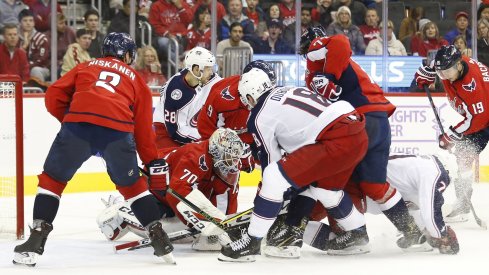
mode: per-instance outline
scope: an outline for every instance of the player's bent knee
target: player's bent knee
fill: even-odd
[[[272,163],[266,167],[263,173],[263,185],[260,191],[260,195],[269,199],[276,200],[283,200],[283,194],[291,185],[285,178],[280,171],[278,167],[277,163]]]
[[[66,186],[67,182],[63,182],[55,180],[55,179],[44,172],[42,172],[38,177],[39,181],[38,186],[39,187],[38,192],[39,194],[43,194],[50,195],[55,197],[60,198]]]
[[[394,196],[396,192],[396,189],[390,186],[390,184],[386,182],[384,183],[360,182],[360,188],[364,193],[365,195],[369,197],[376,202],[380,204],[382,204],[386,202]]]

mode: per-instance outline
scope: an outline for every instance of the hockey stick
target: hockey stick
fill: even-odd
[[[246,223],[249,221],[253,208],[250,208],[231,217],[221,222],[221,224],[225,225],[227,230],[231,229]],[[114,246],[114,251],[116,252],[120,250],[128,249],[130,251],[148,247],[150,246],[150,238],[144,238],[137,241],[133,241],[126,243]],[[200,231],[194,228],[168,233],[171,242],[182,239],[186,237],[193,236],[200,233]]]
[[[144,238],[142,239],[137,241],[133,241],[117,245],[114,246],[114,250],[115,252],[126,249],[131,250],[129,251],[143,248],[148,247],[150,246],[151,240],[148,238]],[[186,237],[192,236],[201,233],[197,229],[191,228],[190,229],[182,230],[174,232],[168,233],[168,236],[171,242],[173,242],[182,239]]]
[[[429,90],[428,85],[424,84],[423,87],[428,97],[431,106],[435,116],[435,118],[442,134],[444,135],[445,133],[441,120],[435,106],[432,98],[431,93]],[[476,222],[479,226],[485,230],[487,230],[487,225],[484,221],[480,219],[476,213],[473,205],[471,201],[467,196],[465,192],[463,192],[463,194],[465,198],[468,202],[471,209],[471,211]]]

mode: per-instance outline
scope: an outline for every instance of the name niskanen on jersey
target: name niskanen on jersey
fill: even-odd
[[[88,66],[92,66],[95,65],[108,68],[114,69],[130,77],[132,79],[130,80],[135,80],[135,74],[133,71],[122,64],[116,63],[118,62],[114,62],[103,60],[94,60],[89,62]]]

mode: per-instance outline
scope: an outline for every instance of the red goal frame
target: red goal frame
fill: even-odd
[[[16,235],[17,239],[24,239],[24,158],[23,125],[23,84],[19,75],[0,75],[0,82],[15,82],[15,105],[16,149]]]

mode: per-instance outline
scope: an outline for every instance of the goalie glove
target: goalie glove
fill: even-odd
[[[120,239],[129,232],[131,232],[141,237],[147,237],[146,231],[137,219],[132,211],[128,202],[124,201],[122,197],[118,197],[110,196],[108,201],[102,200],[107,207],[98,215],[96,220],[99,227],[108,240],[114,241]]]
[[[217,226],[211,222],[203,220],[202,217],[183,202],[181,200],[176,206],[177,209],[185,219],[189,222],[205,236],[218,235],[225,233],[224,231]],[[227,216],[211,203],[207,197],[205,197],[203,193],[197,189],[192,190],[185,198],[201,209],[203,211],[217,219],[219,221],[223,221]]]
[[[336,85],[331,81],[324,75],[320,74],[319,74],[317,75],[316,75],[312,78],[311,87],[313,91],[319,94],[329,100],[329,101],[334,102],[338,100],[342,92],[342,88],[340,86]]]
[[[445,254],[457,254],[459,251],[459,244],[455,233],[451,227],[447,225],[445,234],[440,238],[436,238],[430,237],[428,238],[428,242],[432,247],[437,248],[439,249],[440,253]]]
[[[455,146],[456,142],[462,141],[463,135],[458,133],[454,130],[452,126],[450,126],[447,131],[443,134],[439,136],[439,147],[442,149],[451,151],[450,150]]]

